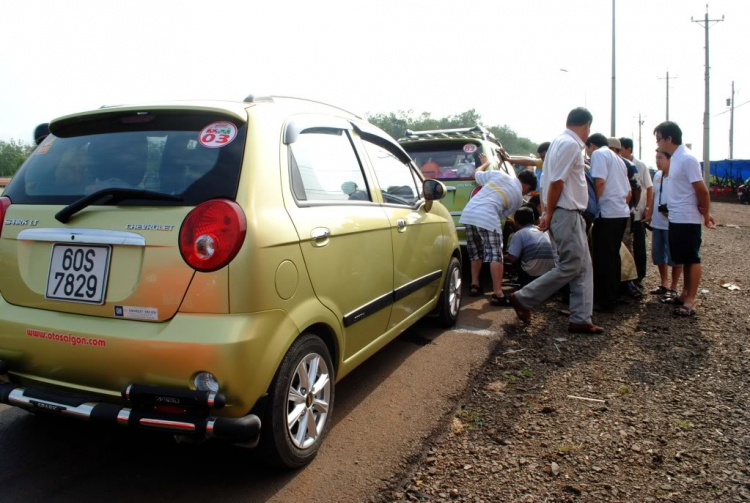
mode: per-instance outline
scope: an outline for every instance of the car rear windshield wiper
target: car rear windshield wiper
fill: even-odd
[[[122,201],[127,200],[168,201],[181,202],[182,198],[177,196],[146,190],[122,188],[111,187],[97,191],[93,193],[75,201],[60,211],[55,216],[56,220],[62,223],[67,223],[73,215],[87,207],[98,202],[107,197],[105,204],[116,204]]]

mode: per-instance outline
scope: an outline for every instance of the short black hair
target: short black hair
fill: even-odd
[[[663,154],[668,160],[671,159],[671,155],[670,153],[665,151],[661,151],[657,149],[656,148],[656,152],[659,153]]]
[[[567,127],[574,126],[580,126],[588,124],[593,122],[593,116],[586,108],[582,107],[578,107],[570,111],[567,118],[566,125]]]
[[[540,196],[538,193],[530,198],[527,204],[529,205],[536,206],[540,205]]]
[[[622,137],[619,139],[621,144],[622,149],[628,149],[632,151],[634,145],[632,139],[626,137]]]
[[[536,174],[532,171],[527,169],[523,171],[518,174],[518,180],[523,184],[529,185],[530,187],[535,188],[537,185],[537,178]]]
[[[600,148],[604,146],[608,146],[608,139],[601,133],[595,133],[588,137],[585,143],[586,146],[593,144]]]
[[[534,213],[532,209],[528,207],[523,206],[517,210],[514,216],[515,222],[521,227],[533,224],[535,220],[534,217]]]
[[[666,121],[659,124],[654,130],[654,134],[658,134],[664,139],[671,138],[671,142],[676,145],[682,145],[682,132],[679,126],[675,123],[671,121]]]
[[[549,150],[550,142],[544,142],[538,146],[537,152],[538,154],[542,154],[543,152],[547,152],[548,148]]]

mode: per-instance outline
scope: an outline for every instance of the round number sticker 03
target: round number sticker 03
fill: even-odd
[[[237,137],[237,129],[236,125],[230,122],[215,122],[201,129],[199,136],[199,140],[201,145],[207,148],[220,148],[225,146],[232,142]]]
[[[474,144],[465,144],[463,147],[463,151],[467,153],[473,153],[477,151],[477,146]]]

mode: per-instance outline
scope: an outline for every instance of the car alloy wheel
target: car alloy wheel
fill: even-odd
[[[287,426],[291,441],[298,449],[306,449],[312,446],[323,432],[327,422],[332,385],[328,368],[322,356],[311,352],[300,361],[295,370],[289,388],[287,407]]]
[[[462,291],[461,292],[462,282],[460,268],[456,267],[452,269],[450,276],[450,281],[448,287],[449,290],[448,299],[450,310],[451,317],[457,317],[460,306]]]

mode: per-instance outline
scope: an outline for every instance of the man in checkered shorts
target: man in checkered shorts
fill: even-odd
[[[523,171],[517,178],[501,169],[487,172],[490,163],[484,154],[480,154],[481,165],[475,171],[473,177],[482,188],[469,202],[465,208],[459,221],[466,226],[467,245],[471,267],[472,282],[470,295],[477,296],[482,294],[479,277],[483,263],[489,263],[493,286],[493,292],[490,302],[494,305],[509,305],[502,290],[503,268],[502,237],[501,220],[513,214],[523,202],[523,195],[536,188],[537,182],[536,175],[531,171]]]

